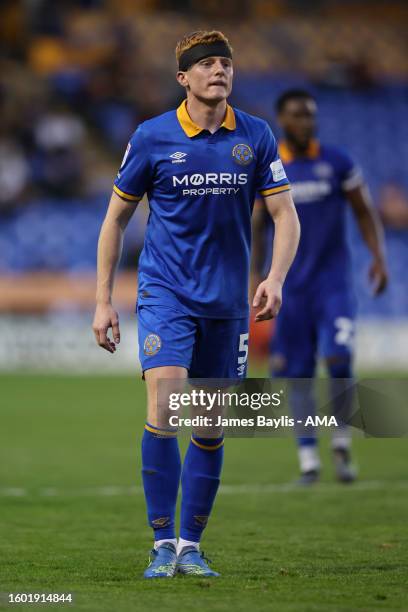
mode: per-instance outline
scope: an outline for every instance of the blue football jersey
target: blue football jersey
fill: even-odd
[[[361,184],[362,180],[361,172],[348,155],[336,147],[322,145],[317,141],[313,141],[304,157],[294,158],[284,141],[279,144],[279,152],[292,188],[292,195],[301,224],[301,236],[298,251],[285,281],[285,291],[313,289],[331,287],[347,287],[351,281],[350,258],[346,236],[346,206],[345,192]]]
[[[228,106],[224,122],[214,135],[198,126],[189,118],[185,100],[179,108],[142,123],[131,138],[114,185],[114,191],[125,200],[138,201],[146,192],[150,210],[143,249],[139,261],[139,281],[138,304],[167,304],[194,316],[213,318],[243,318],[248,314],[248,283],[252,209],[256,194],[269,195],[289,189],[289,184],[279,158],[275,138],[266,122]]]

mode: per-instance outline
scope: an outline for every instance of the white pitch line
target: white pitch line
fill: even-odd
[[[50,487],[35,489],[12,487],[0,487],[0,497],[31,498],[35,497],[46,498],[81,497],[102,497],[125,496],[135,496],[143,494],[143,488],[139,486],[114,486],[91,487],[64,489]],[[339,492],[400,489],[408,489],[408,479],[397,481],[383,481],[379,480],[361,481],[347,486],[334,483],[320,483],[306,489],[315,493]],[[292,483],[272,484],[230,484],[220,485],[220,495],[236,495],[251,494],[258,495],[276,493],[276,494],[303,493],[305,488]]]
[[[0,488],[0,496],[7,497],[19,497],[26,496],[27,494],[27,489],[14,487],[7,487],[5,488]]]

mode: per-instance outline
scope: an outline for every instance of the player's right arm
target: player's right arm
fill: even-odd
[[[138,201],[125,201],[113,191],[105,218],[101,228],[98,242],[97,269],[96,308],[93,324],[93,329],[97,344],[111,353],[116,351],[116,346],[120,341],[119,317],[112,305],[112,295],[116,271],[122,251],[124,232],[137,206]],[[108,331],[112,328],[113,342],[108,336]]]
[[[145,131],[142,124],[134,133],[128,145],[119,171],[114,184],[113,191],[106,216],[101,229],[98,245],[96,309],[93,326],[96,340],[99,345],[113,354],[120,339],[119,320],[118,315],[112,305],[112,294],[116,270],[119,262],[122,249],[124,231],[137,206],[143,195],[151,184],[152,174],[149,152],[148,140],[145,136]],[[113,329],[113,342],[107,335],[109,328]]]

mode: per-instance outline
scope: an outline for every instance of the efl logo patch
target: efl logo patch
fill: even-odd
[[[250,146],[246,144],[238,144],[233,147],[232,156],[237,163],[241,165],[248,165],[253,159],[253,154],[252,150]]]
[[[271,163],[270,168],[272,172],[274,182],[278,182],[286,178],[286,176],[284,168],[280,159],[277,160]]]
[[[156,354],[161,349],[162,343],[161,345],[161,340],[159,336],[155,334],[149,334],[146,338],[144,342],[144,351],[145,355],[152,356]]]
[[[121,169],[124,165],[126,161],[130,151],[131,147],[131,143],[129,142],[126,149],[122,162],[120,168]]]

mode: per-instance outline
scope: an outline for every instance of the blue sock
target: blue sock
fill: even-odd
[[[182,476],[182,493],[180,537],[194,542],[199,542],[203,531],[207,523],[219,485],[223,459],[223,438],[206,439],[192,436],[184,461]]]
[[[142,441],[142,473],[149,525],[153,528],[155,540],[175,538],[175,517],[176,505],[181,469],[180,456],[176,432],[164,430],[151,426],[147,422]]]
[[[311,379],[305,379],[299,381],[295,380],[291,381],[290,392],[290,402],[293,416],[295,420],[295,427],[297,434],[297,442],[300,447],[307,446],[317,446],[317,435],[316,428],[309,425],[305,427],[296,423],[299,419],[304,424],[308,416],[314,417],[316,413],[316,409],[314,391],[314,381]]]
[[[350,356],[328,364],[328,369],[330,376],[330,397],[332,408],[332,412],[336,419],[339,426],[338,431],[340,436],[340,428],[347,429],[347,423],[349,423],[352,415],[352,411],[354,390],[354,383],[352,369],[352,364]]]

